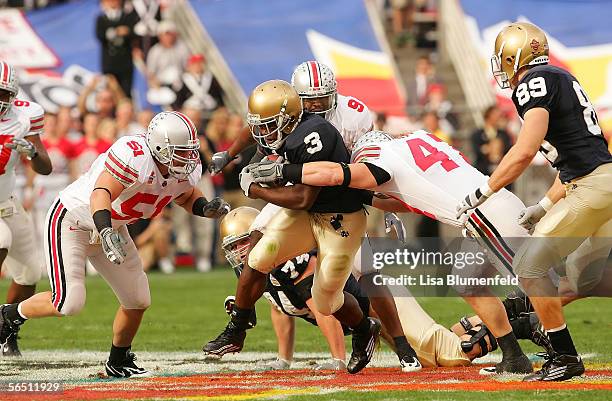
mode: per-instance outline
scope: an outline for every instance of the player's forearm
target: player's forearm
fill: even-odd
[[[175,200],[175,203],[185,209],[189,214],[193,214],[193,206],[197,199],[203,197],[202,191],[194,187],[192,190],[180,197]]]
[[[264,188],[257,184],[252,184],[249,189],[249,198],[261,199],[285,208],[296,210],[306,210],[311,207],[316,197],[309,193],[305,185],[296,184],[296,185],[273,188]]]
[[[341,185],[343,180],[343,172],[340,164],[331,162],[311,162],[309,163],[303,164],[301,181],[303,184],[315,186],[334,186]]]
[[[111,196],[106,190],[98,189],[93,191],[90,197],[90,210],[93,216],[96,211],[101,210],[111,210]]]
[[[240,132],[238,137],[232,144],[228,150],[229,155],[232,157],[236,156],[246,148],[255,142],[252,136],[248,127],[244,127]]]
[[[318,326],[328,343],[332,357],[336,359],[345,360],[345,350],[343,330],[338,320],[332,316],[324,316],[316,310],[312,298],[306,302],[313,313]]]
[[[552,185],[548,191],[547,190],[546,196],[553,204],[566,196],[566,192],[565,187],[561,182],[558,173]]]
[[[37,155],[31,161],[32,169],[37,173],[41,175],[49,175],[52,171],[52,164],[49,157],[47,153],[44,149],[37,149]]]
[[[489,179],[488,184],[492,191],[496,192],[508,185],[512,183],[526,170],[534,156],[533,154],[528,153],[517,150],[513,147],[510,150],[502,160]]]

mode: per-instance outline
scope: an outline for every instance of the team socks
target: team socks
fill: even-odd
[[[407,340],[405,336],[399,336],[393,338],[394,343],[396,350],[397,355],[401,358],[407,355],[411,356],[416,357],[416,353],[414,349],[410,345]]]
[[[131,346],[123,347],[118,347],[113,344],[112,343],[110,352],[109,361],[112,364],[120,364],[126,357],[127,352],[131,349]]]
[[[501,337],[497,338],[498,345],[502,351],[504,357],[508,357],[510,358],[522,356],[523,352],[513,332],[512,331],[507,334]]]
[[[560,354],[564,354],[576,356],[578,355],[569,331],[565,324],[557,329],[547,330],[547,334],[549,337],[554,351]]]
[[[27,319],[19,312],[18,303],[13,303],[15,304],[10,304],[6,306],[3,310],[4,317],[11,322],[11,324],[18,326],[22,325]]]

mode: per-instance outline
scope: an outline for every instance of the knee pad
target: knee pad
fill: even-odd
[[[281,244],[275,239],[266,239],[262,238],[249,253],[248,262],[249,267],[262,273],[268,273],[275,268],[276,258]]]
[[[317,286],[316,282],[311,291],[313,300],[318,311],[322,314],[326,316],[331,315],[341,308],[344,302],[344,296],[342,287],[339,291],[326,291]]]
[[[0,221],[0,249],[6,249],[6,250],[10,249],[10,248],[12,244],[12,234],[10,229],[1,219]]]

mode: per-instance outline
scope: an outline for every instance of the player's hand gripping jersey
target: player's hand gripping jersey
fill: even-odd
[[[10,142],[14,139],[24,139],[30,135],[41,135],[44,122],[44,112],[41,106],[33,102],[16,99],[13,103],[12,106],[4,116],[0,120],[0,189],[0,201],[6,201],[12,193],[15,187],[15,167],[19,160],[19,153],[5,146],[6,143]]]
[[[560,171],[560,178],[562,182],[567,182],[575,178],[584,176],[591,172],[601,164],[612,162],[612,158],[598,122],[595,110],[575,77],[563,69],[549,65],[542,65],[531,68],[522,78],[511,96],[520,117],[524,118],[526,112],[533,108],[543,108],[549,111],[548,130],[540,150],[545,157]]]
[[[113,144],[111,148],[97,158],[90,170],[60,193],[60,198],[65,207],[83,223],[87,229],[94,229],[94,225],[89,207],[91,193],[100,174],[105,170],[126,187],[112,205],[112,223],[114,228],[132,223],[139,219],[146,219],[154,217],[159,214],[168,203],[196,185],[202,175],[201,164],[184,181],[171,176],[164,178],[157,167],[151,153],[147,148],[145,137],[141,135],[122,137]]]

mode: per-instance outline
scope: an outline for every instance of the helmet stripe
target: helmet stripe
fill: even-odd
[[[315,61],[311,61],[310,60],[309,65],[311,71],[312,81],[312,85],[315,89],[316,88],[320,87],[320,73],[318,63]]]
[[[196,140],[196,129],[191,120],[183,114],[179,112],[175,111],[171,112],[178,116],[184,121],[188,128],[191,140]]]
[[[9,83],[10,76],[11,70],[10,66],[5,62],[3,62],[3,67],[2,79],[2,83],[7,84]]]

